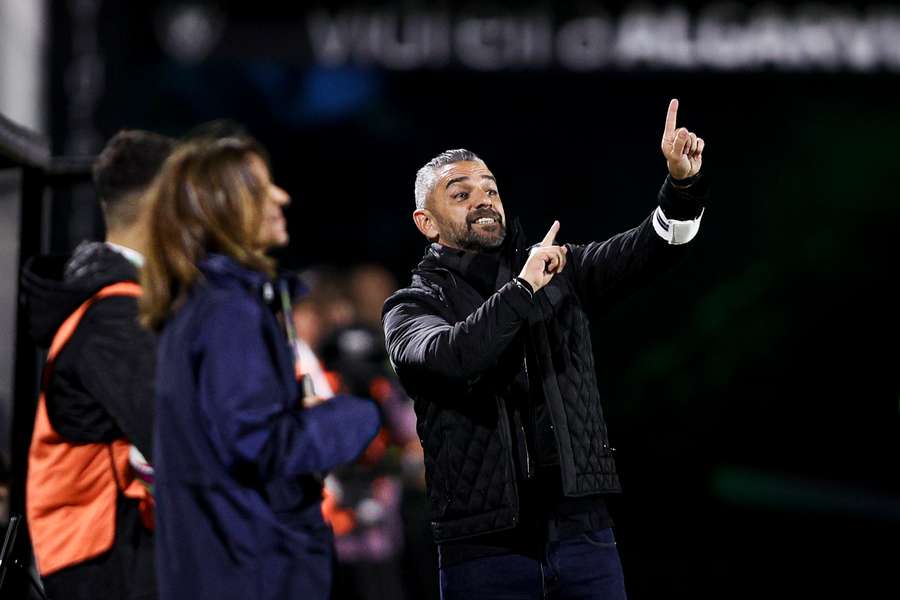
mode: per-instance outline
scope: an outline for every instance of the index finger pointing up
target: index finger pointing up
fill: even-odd
[[[664,137],[671,137],[675,135],[677,113],[679,104],[678,99],[672,99],[669,105],[665,124]]]
[[[541,242],[540,245],[545,247],[553,245],[555,238],[560,226],[559,221],[554,221],[554,222],[550,229]]]

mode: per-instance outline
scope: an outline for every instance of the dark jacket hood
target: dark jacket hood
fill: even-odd
[[[82,242],[71,256],[36,256],[28,260],[23,268],[21,281],[22,299],[25,306],[30,335],[38,347],[48,348],[56,332],[64,320],[84,302],[105,286],[122,281],[138,281],[137,269],[123,256],[102,242]]]

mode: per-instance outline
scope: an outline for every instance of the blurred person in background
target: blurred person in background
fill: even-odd
[[[304,395],[296,377],[296,361],[289,338],[290,303],[286,284],[274,278],[274,262],[265,255],[266,249],[289,242],[283,210],[289,195],[272,182],[265,150],[249,137],[198,138],[181,145],[164,166],[151,193],[150,250],[143,274],[145,290],[140,306],[144,325],[161,332],[158,352],[155,451],[157,515],[157,570],[161,598],[294,598],[327,599],[331,583],[332,535],[321,514],[322,473],[356,458],[376,434],[379,424],[377,408],[369,401],[339,395],[327,400]]]
[[[335,329],[352,324],[356,317],[354,302],[348,294],[346,277],[334,268],[321,266],[306,270],[300,276],[301,284],[307,288],[307,293],[298,299],[293,308],[295,325],[298,337],[314,351],[318,351],[322,343]]]
[[[294,307],[304,368],[315,373],[322,366],[328,389],[375,399],[382,415],[383,427],[358,461],[336,469],[327,476],[323,513],[334,529],[336,557],[333,600],[345,600],[423,598],[415,583],[405,581],[404,565],[405,533],[403,503],[411,488],[423,495],[419,482],[424,480],[421,448],[415,433],[415,416],[410,402],[394,378],[384,349],[380,318],[381,303],[396,287],[391,275],[377,264],[352,268],[349,275],[328,267],[311,268],[302,277],[310,292]],[[312,354],[304,338],[316,340],[318,356]],[[365,314],[379,316],[376,322],[363,318]],[[436,575],[429,582],[435,590]]]
[[[363,264],[354,268],[349,277],[348,288],[357,316],[357,323],[377,335],[378,349],[371,356],[369,363],[376,367],[377,375],[374,381],[385,382],[373,387],[373,394],[389,413],[388,422],[395,424],[388,429],[391,453],[399,459],[399,469],[394,469],[402,484],[402,497],[400,503],[403,533],[403,576],[407,597],[425,600],[438,597],[435,551],[428,525],[428,514],[422,446],[415,431],[415,414],[411,401],[399,385],[384,348],[384,335],[381,315],[384,302],[398,287],[396,280],[388,270],[378,264]],[[377,390],[381,390],[380,399]]]
[[[558,221],[539,244],[528,249],[517,221],[508,225],[496,178],[481,158],[466,150],[446,151],[429,162],[416,174],[414,224],[431,243],[413,276],[411,285],[390,297],[383,308],[388,351],[399,378],[415,402],[418,431],[424,445],[433,534],[439,548],[441,594],[445,600],[501,598],[624,599],[624,579],[604,495],[621,491],[601,407],[594,366],[587,311],[596,312],[657,276],[679,258],[698,229],[706,193],[699,173],[705,142],[686,129],[676,129],[677,101],[670,102],[661,144],[669,173],[659,194],[659,206],[637,227],[599,243],[557,245]]]
[[[325,513],[335,527],[338,576],[334,598],[342,600],[375,600],[381,598],[403,599],[407,594],[403,568],[405,536],[403,507],[410,487],[416,491],[421,478],[422,454],[415,430],[415,417],[410,401],[395,379],[388,363],[381,333],[361,323],[337,329],[322,345],[321,355],[332,380],[339,390],[372,398],[378,403],[384,425],[359,461],[336,470],[328,476]],[[421,598],[419,594],[411,593],[410,597]]]
[[[147,189],[175,144],[171,139],[144,131],[121,131],[110,140],[94,164],[93,175],[107,231],[105,242],[82,242],[70,257],[34,257],[23,268],[22,282],[31,335],[40,348],[49,349],[29,454],[26,496],[27,521],[40,574],[50,598],[155,598],[151,499],[129,463],[129,454],[140,462],[152,456],[153,394],[155,347],[153,336],[138,325],[138,273],[147,252]]]
[[[350,298],[354,306],[357,322],[364,324],[373,330],[383,334],[382,311],[384,301],[398,288],[396,280],[387,269],[380,265],[372,264],[366,264],[355,267],[350,274],[348,284]]]

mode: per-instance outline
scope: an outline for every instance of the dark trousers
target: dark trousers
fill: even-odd
[[[507,554],[476,559],[441,568],[440,572],[441,600],[625,600],[624,577],[612,529],[608,528],[580,534],[563,540],[548,542],[540,559],[519,554]]]
[[[116,530],[113,549],[99,556],[43,577],[42,581],[49,600],[156,600],[157,594],[154,567],[153,535],[142,526],[137,501],[124,498],[120,493],[117,503]]]

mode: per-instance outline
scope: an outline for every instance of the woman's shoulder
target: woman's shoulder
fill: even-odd
[[[270,312],[263,299],[266,281],[263,275],[254,278],[231,272],[237,268],[227,261],[221,261],[220,268],[210,269],[204,264],[201,274],[186,297],[183,305],[177,308],[168,328],[172,330],[170,334],[196,351],[207,347],[210,343],[217,344],[223,334],[236,339],[248,336],[266,335],[267,330],[271,328],[271,318],[265,315]]]

